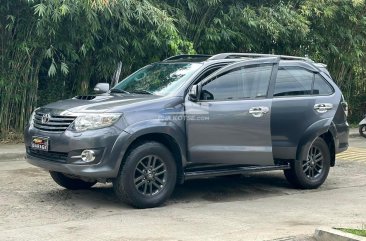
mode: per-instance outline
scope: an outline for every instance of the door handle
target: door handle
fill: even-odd
[[[261,107],[253,107],[249,109],[249,114],[251,114],[255,117],[261,117],[265,114],[269,112],[269,108],[267,107],[263,107],[259,106]]]
[[[318,103],[320,104],[315,104],[314,106],[314,110],[315,110],[319,113],[326,113],[327,111],[332,109],[333,108],[333,104],[329,103]]]

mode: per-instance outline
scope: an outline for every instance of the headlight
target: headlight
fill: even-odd
[[[121,115],[120,113],[105,113],[101,114],[82,114],[77,117],[74,122],[72,126],[72,130],[78,131],[78,132],[87,130],[103,128],[103,127],[107,127],[112,125],[118,120]]]
[[[36,108],[32,113],[31,115],[28,124],[29,122],[29,126],[33,126],[34,123],[35,113],[39,108]]]

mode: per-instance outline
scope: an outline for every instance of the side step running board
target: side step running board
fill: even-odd
[[[275,166],[259,166],[237,167],[232,168],[212,169],[204,170],[190,171],[186,171],[184,174],[184,180],[213,177],[218,176],[232,175],[250,173],[255,172],[268,171],[281,170],[290,169],[290,165],[277,165]]]

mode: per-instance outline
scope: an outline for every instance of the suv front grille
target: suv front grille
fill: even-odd
[[[68,157],[68,153],[58,152],[45,151],[32,149],[31,148],[27,148],[27,153],[31,156],[39,158],[57,162],[66,163]]]
[[[34,127],[40,130],[52,132],[64,132],[76,118],[75,116],[64,116],[51,114],[50,113],[48,117],[43,117],[47,114],[38,112],[39,113],[35,113],[34,120]],[[43,122],[42,118],[44,118]]]

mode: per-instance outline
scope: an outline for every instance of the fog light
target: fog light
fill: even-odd
[[[81,159],[85,162],[91,162],[95,160],[95,152],[91,150],[84,150],[81,154]]]

